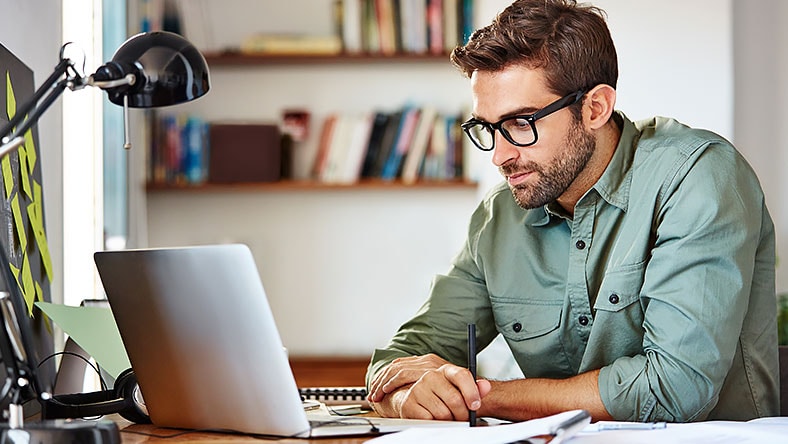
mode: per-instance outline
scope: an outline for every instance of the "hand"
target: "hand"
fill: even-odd
[[[400,358],[396,359],[390,364],[377,374],[370,385],[370,390],[367,398],[369,402],[380,402],[388,394],[393,392],[402,387],[416,382],[428,371],[437,369],[449,362],[433,354],[426,355]]]
[[[426,371],[418,381],[411,386],[403,389],[389,397],[391,406],[400,418],[450,420],[467,421],[469,416],[469,410],[477,410],[481,408],[482,398],[490,392],[491,388],[490,382],[486,380],[478,380],[474,381],[471,373],[468,369],[451,364],[445,364],[437,369]]]

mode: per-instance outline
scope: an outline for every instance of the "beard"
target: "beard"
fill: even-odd
[[[556,200],[566,191],[587,165],[595,149],[595,140],[592,134],[586,132],[578,120],[574,120],[564,141],[564,148],[552,161],[544,166],[531,161],[520,163],[503,164],[498,170],[505,176],[522,171],[531,171],[537,178],[536,183],[521,184],[509,187],[517,204],[524,209],[538,208]]]

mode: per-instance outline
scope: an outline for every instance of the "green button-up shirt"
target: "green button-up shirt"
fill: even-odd
[[[479,346],[484,347],[500,334],[504,337],[525,377],[563,378],[600,368],[599,387],[605,408],[618,420],[679,422],[712,419],[747,419],[779,413],[774,230],[756,174],[730,143],[714,133],[686,127],[672,119],[658,118],[634,123],[618,112],[615,119],[623,131],[614,155],[600,179],[578,202],[571,218],[555,204],[531,210],[519,208],[505,182],[491,190],[471,217],[467,240],[447,274],[435,277],[429,298],[414,318],[404,324],[386,348],[375,350],[367,379],[397,357],[435,353],[458,365],[466,365],[467,323],[476,322]]]

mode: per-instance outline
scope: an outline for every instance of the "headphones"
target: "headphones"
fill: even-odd
[[[93,392],[61,395],[55,395],[41,400],[42,408],[42,418],[47,419],[57,419],[93,417],[117,413],[131,422],[142,424],[151,423],[136,377],[131,367],[121,373],[116,379],[112,390],[106,390]]]

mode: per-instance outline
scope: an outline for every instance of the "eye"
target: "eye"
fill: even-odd
[[[527,118],[520,117],[515,117],[505,121],[502,125],[507,131],[512,132],[531,132],[532,128]]]

